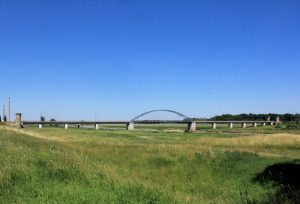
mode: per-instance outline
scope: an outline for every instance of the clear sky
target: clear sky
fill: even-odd
[[[100,119],[131,119],[139,113],[154,109],[166,108],[176,110],[192,117],[209,117],[216,114],[231,113],[270,113],[300,112],[300,0],[293,0],[158,0],[43,0],[0,0],[0,104],[7,103],[7,96],[12,96],[12,112],[22,112],[25,119],[39,119],[40,113],[50,119],[80,119],[93,120],[97,112]]]

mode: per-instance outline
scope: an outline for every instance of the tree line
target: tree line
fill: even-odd
[[[267,120],[269,116],[270,118],[270,120],[274,121],[278,115],[280,117],[280,121],[286,122],[291,121],[300,121],[300,114],[292,114],[288,113],[284,114],[277,114],[273,113],[265,114],[256,114],[248,113],[250,114],[243,113],[241,114],[235,114],[237,115],[228,114],[218,115],[211,118],[209,119],[212,120],[220,121],[224,120],[225,121],[230,120],[234,121],[245,120],[250,120],[248,121],[255,120]]]

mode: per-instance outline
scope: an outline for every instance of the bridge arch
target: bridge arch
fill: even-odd
[[[159,109],[157,110],[153,110],[145,112],[141,114],[140,114],[132,119],[131,122],[133,122],[137,121],[147,115],[148,115],[152,113],[159,112],[164,112],[173,114],[179,116],[182,120],[187,121],[191,121],[193,120],[189,117],[179,112],[173,110],[163,109]],[[163,120],[166,121],[168,120]]]

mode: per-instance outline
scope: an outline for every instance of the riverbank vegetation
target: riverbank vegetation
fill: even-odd
[[[296,129],[288,130],[274,127],[238,128],[230,130],[224,127],[216,130],[202,129],[194,133],[186,133],[178,127],[178,131],[153,127],[149,131],[142,127],[134,131],[116,130],[110,130],[104,127],[100,130],[79,129],[71,128],[67,130],[59,127],[48,127],[41,129],[34,127],[26,127],[21,130],[1,124],[0,129],[0,203],[188,203],[292,203],[299,202],[300,131]]]

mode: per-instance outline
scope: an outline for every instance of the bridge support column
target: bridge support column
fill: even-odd
[[[42,124],[39,124],[38,127],[40,130],[42,128]]]
[[[66,129],[68,129],[68,124],[65,124],[64,127]]]
[[[231,129],[233,128],[233,123],[228,123],[228,128]]]
[[[95,129],[98,130],[99,130],[99,124],[95,124]]]
[[[217,124],[215,123],[212,124],[212,129],[216,129],[217,128]]]
[[[272,127],[274,125],[273,121],[271,121],[270,124]]]
[[[242,126],[240,127],[245,128],[247,127],[246,123],[242,123]]]
[[[80,128],[80,125],[78,124],[74,126],[77,128]]]
[[[196,131],[196,122],[189,122],[188,125],[188,132],[191,132]]]
[[[280,117],[278,115],[276,118],[276,124],[277,126],[280,122]]]
[[[23,126],[22,127],[22,122],[21,113],[16,113],[16,119],[15,124],[17,128],[22,128]]]
[[[134,130],[134,122],[129,122],[131,123],[127,123],[127,130]]]
[[[266,123],[264,122],[263,121],[262,126],[266,126]]]
[[[257,127],[257,123],[255,121],[253,124],[253,127]]]

